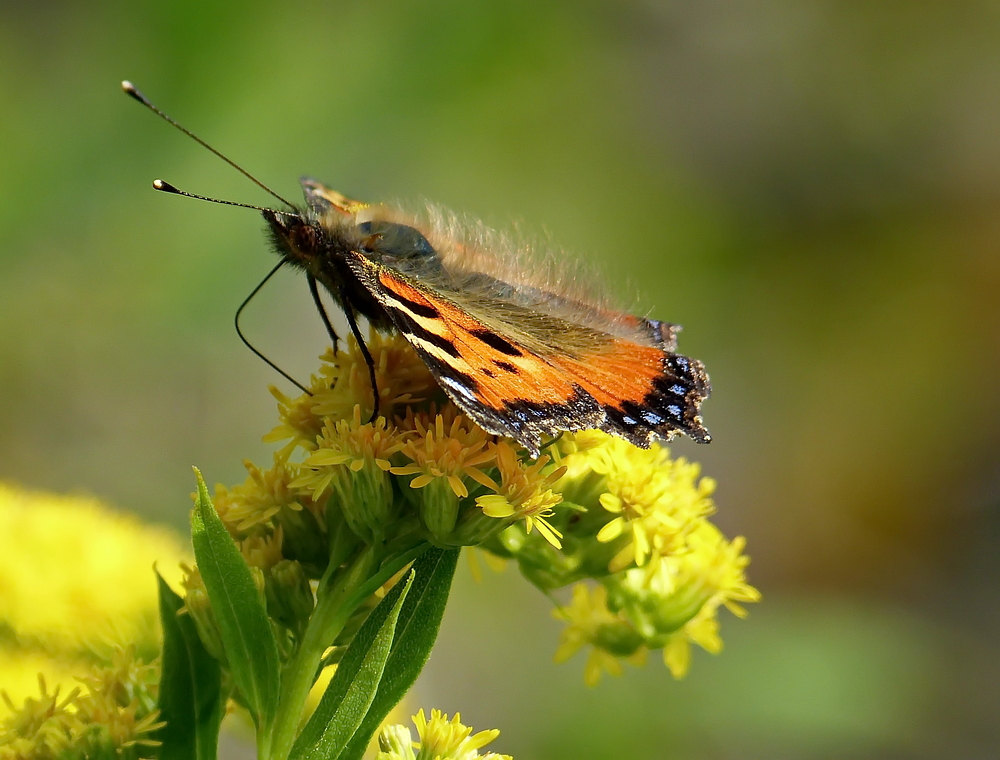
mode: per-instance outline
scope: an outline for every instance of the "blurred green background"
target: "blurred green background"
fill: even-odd
[[[547,602],[509,571],[477,585],[462,574],[437,650],[411,704],[457,711],[473,726],[502,728],[496,747],[520,760],[575,758],[986,758],[1000,749],[1000,457],[1000,134],[1000,6],[996,2],[779,0],[757,2],[525,2],[87,3],[78,1],[0,5],[0,477],[34,487],[91,492],[143,516],[184,528],[194,462],[214,481],[241,482],[243,457],[270,461],[260,437],[276,420],[266,385],[281,380],[240,345],[230,325],[235,307],[273,263],[255,213],[156,194],[149,183],[158,176],[191,191],[267,205],[268,197],[221,162],[126,98],[117,83],[129,77],[156,103],[288,197],[298,197],[297,177],[308,173],[355,197],[376,201],[432,199],[502,227],[514,221],[595,262],[627,306],[685,326],[680,348],[707,363],[716,392],[703,411],[715,443],[674,445],[720,481],[718,522],[729,535],[747,535],[751,579],[765,594],[746,622],[723,619],[724,654],[699,654],[686,681],[674,682],[658,661],[587,691],[579,662],[551,664],[559,629]],[[284,272],[248,310],[246,329],[258,346],[294,375],[307,376],[324,341],[303,280]]]

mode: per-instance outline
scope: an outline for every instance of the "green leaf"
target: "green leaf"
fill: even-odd
[[[443,549],[431,548],[413,566],[417,576],[399,616],[391,651],[378,690],[365,718],[341,756],[341,760],[360,760],[373,736],[392,709],[403,699],[431,655],[448,599],[460,549]]]
[[[161,742],[157,756],[162,760],[216,760],[219,729],[224,712],[226,700],[221,690],[221,670],[218,662],[205,650],[192,620],[187,616],[177,616],[184,603],[157,573],[159,588],[159,602],[163,633],[162,666],[158,705],[161,720],[166,721],[166,726],[159,730],[155,738]]]
[[[413,565],[414,580],[400,613],[392,646],[378,690],[366,716],[341,756],[343,760],[353,760],[362,756],[372,736],[392,708],[396,706],[412,685],[428,659],[440,626],[460,550],[445,550],[432,547],[419,557]],[[371,639],[380,627],[396,597],[400,584],[396,585],[363,624],[338,668],[338,674],[347,666],[354,646]],[[339,695],[332,682],[303,732],[301,739],[308,740],[321,732],[335,710]]]
[[[278,704],[280,664],[276,641],[260,594],[255,584],[249,568],[211,503],[206,486],[199,471],[195,469],[198,482],[198,500],[192,515],[192,538],[195,555],[220,630],[220,634],[231,674],[259,728],[271,726]]]
[[[431,547],[413,566],[417,576],[400,614],[392,647],[378,691],[362,724],[341,756],[341,760],[360,760],[365,752],[373,735],[391,711],[410,689],[429,658],[440,627],[461,549],[445,550]]]
[[[360,641],[357,635],[348,649],[332,680],[322,701],[334,708],[328,719],[314,727],[319,735],[315,741],[296,742],[290,757],[308,760],[336,760],[363,721],[377,693],[385,665],[390,653],[401,608],[413,583],[414,574],[411,570],[406,582],[397,584],[392,593],[385,598],[376,609],[386,608],[387,614],[380,615],[383,619],[374,636]],[[306,728],[314,725],[312,718]],[[300,740],[308,733],[304,730]],[[327,694],[333,695],[328,701]]]

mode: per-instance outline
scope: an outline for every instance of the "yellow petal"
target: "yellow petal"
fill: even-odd
[[[560,533],[541,518],[535,518],[534,521],[538,528],[540,534],[553,546],[558,549],[561,549]]]
[[[602,673],[600,657],[597,649],[590,651],[584,671],[584,678],[585,684],[589,687],[594,687],[599,683]]]
[[[610,493],[603,493],[599,498],[600,503],[604,509],[610,512],[617,513],[623,511],[623,503],[620,498]]]
[[[459,477],[452,475],[447,478],[448,482],[456,496],[460,498],[468,497],[468,489]]]
[[[650,546],[647,533],[644,526],[638,522],[633,522],[633,538],[635,549],[635,559],[637,565],[642,566],[645,562],[649,554]]]
[[[675,679],[680,679],[684,677],[689,669],[690,661],[690,646],[688,641],[683,634],[676,634],[664,648],[663,653],[664,662]]]
[[[348,454],[330,449],[320,449],[309,456],[304,463],[306,466],[313,467],[337,465],[341,464],[351,458]]]
[[[609,563],[608,568],[610,572],[618,572],[625,569],[635,561],[635,547],[633,543],[628,543]]]
[[[422,470],[419,466],[413,465],[406,465],[408,466],[391,467],[389,471],[393,474],[398,475],[408,475],[420,473]]]
[[[479,470],[473,467],[466,467],[464,471],[466,475],[480,484],[495,491],[500,491],[500,486],[494,482],[491,478]]]
[[[584,641],[577,639],[564,637],[557,649],[554,656],[554,662],[561,663],[569,659],[579,650]]]
[[[619,517],[613,519],[602,528],[597,535],[597,540],[602,543],[610,542],[622,534],[624,528],[625,522],[623,518]]]
[[[486,515],[491,517],[498,518],[509,517],[514,514],[513,508],[504,497],[496,494],[477,497],[476,502]]]

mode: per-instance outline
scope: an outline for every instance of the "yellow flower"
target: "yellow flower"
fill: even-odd
[[[379,396],[379,415],[388,417],[399,407],[414,405],[442,394],[431,372],[405,339],[397,333],[386,335],[370,330],[366,343],[375,365],[375,373]],[[320,374],[328,380],[326,388],[315,393],[313,410],[316,414],[337,419],[347,417],[356,405],[361,406],[366,420],[370,417],[374,405],[369,369],[355,339],[351,335],[346,342],[348,351],[339,351],[335,358],[329,349],[321,358],[325,362]]]
[[[315,502],[326,504],[328,509],[339,510],[355,534],[371,543],[380,539],[394,514],[393,506],[394,496],[388,473],[390,466],[389,458],[403,446],[403,437],[381,416],[371,423],[362,423],[361,406],[355,405],[351,420],[327,419],[317,447],[299,467],[301,475],[291,485],[309,492]]]
[[[272,469],[262,470],[248,460],[243,461],[248,473],[245,483],[230,489],[220,484],[216,485],[213,504],[221,519],[236,537],[243,537],[257,527],[267,525],[283,508],[298,511],[303,509],[303,499],[292,483],[296,473],[281,455],[275,453]]]
[[[240,542],[240,550],[248,565],[252,568],[258,568],[263,571],[269,570],[284,559],[283,550],[283,532],[280,525],[272,532],[260,533],[248,537]]]
[[[436,479],[444,479],[456,497],[463,498],[469,495],[466,478],[492,489],[498,488],[493,480],[481,471],[483,466],[492,464],[496,454],[489,448],[489,434],[458,411],[454,405],[447,403],[440,414],[416,413],[410,407],[399,426],[401,432],[409,434],[400,449],[402,456],[410,460],[412,464],[394,467],[390,471],[396,475],[418,475],[410,481],[410,487],[416,489],[425,487]]]
[[[317,447],[298,467],[300,474],[292,483],[292,487],[308,492],[315,502],[323,502],[329,495],[329,488],[345,467],[353,472],[358,472],[367,466],[386,471],[390,468],[389,458],[402,448],[403,440],[394,427],[390,427],[383,416],[370,423],[362,423],[361,407],[355,404],[351,418],[338,420],[327,419],[317,440]]]
[[[493,447],[501,480],[501,484],[496,493],[478,497],[475,502],[489,517],[525,519],[527,533],[537,526],[540,534],[554,547],[560,548],[562,534],[546,520],[553,515],[553,508],[562,502],[562,496],[548,488],[565,474],[565,468],[561,467],[546,475],[541,473],[550,460],[547,456],[540,457],[534,464],[527,466],[519,460],[513,448],[505,442],[500,442]]]
[[[73,689],[66,698],[59,699],[59,685],[50,694],[44,677],[37,676],[38,697],[27,697],[19,708],[5,690],[0,694],[10,714],[0,723],[0,760],[27,760],[56,757],[68,749],[79,732],[80,725],[70,707],[79,693],[79,688]]]
[[[262,438],[266,442],[289,441],[278,453],[286,456],[297,447],[312,452],[326,421],[348,418],[355,406],[360,406],[365,421],[372,415],[373,399],[369,369],[353,335],[346,340],[347,349],[335,353],[329,348],[320,358],[322,363],[319,374],[310,377],[309,392],[292,399],[274,387],[269,390],[277,398],[280,423]],[[379,394],[379,414],[388,418],[397,408],[422,402],[441,393],[431,373],[402,336],[397,334],[385,336],[371,329],[366,342],[375,364],[375,373]]]
[[[554,617],[567,623],[555,655],[555,662],[565,662],[584,646],[591,646],[584,671],[584,681],[589,686],[596,686],[604,671],[616,677],[622,673],[620,657],[638,665],[645,659],[645,651],[640,638],[624,615],[612,613],[607,606],[607,590],[602,586],[595,586],[592,593],[586,584],[580,583],[574,586],[571,604],[553,611]]]
[[[660,558],[655,572],[646,584],[659,587],[664,596],[662,604],[668,618],[671,605],[688,606],[694,598],[701,601],[700,608],[681,628],[670,636],[663,653],[665,663],[675,678],[681,678],[686,674],[690,660],[690,644],[695,643],[714,655],[722,649],[717,612],[720,606],[724,606],[739,618],[746,617],[747,612],[740,602],[758,602],[762,596],[758,590],[746,582],[745,571],[750,559],[742,554],[746,542],[741,536],[728,543],[715,526],[703,521],[688,539],[689,550],[674,557]]]
[[[27,669],[44,673],[50,686],[68,688],[93,657],[94,650],[105,650],[109,642],[135,642],[143,652],[154,652],[159,638],[157,584],[152,568],[155,562],[168,581],[176,582],[180,576],[179,563],[187,556],[178,537],[166,529],[145,525],[132,516],[114,512],[93,498],[61,496],[26,490],[0,483],[0,571],[0,627],[11,631],[0,648],[0,684],[15,702],[35,692],[36,677],[27,678]]]
[[[310,452],[315,446],[315,440],[322,428],[323,419],[313,411],[315,393],[320,392],[328,386],[324,381],[313,376],[310,383],[311,394],[302,394],[294,399],[289,397],[273,385],[268,387],[270,392],[278,402],[279,424],[262,437],[264,443],[274,443],[288,439],[288,443],[279,450],[278,455],[288,457],[298,446]]]
[[[716,510],[710,497],[716,487],[713,479],[700,477],[700,466],[682,459],[671,460],[668,448],[655,444],[645,451],[617,438],[607,437],[605,444],[589,448],[582,456],[592,471],[604,477],[598,504],[614,516],[597,534],[597,540],[604,543],[613,541],[624,535],[629,539],[608,565],[611,572],[617,572],[633,564],[643,567],[652,555],[664,555],[681,549],[686,535],[702,519]]]
[[[131,747],[155,748],[160,743],[148,736],[166,724],[157,721],[155,690],[159,680],[158,667],[135,660],[134,647],[118,650],[107,666],[97,667],[81,680],[84,687],[72,704],[77,720],[85,725],[99,727],[102,734],[106,733],[111,745],[119,750]]]
[[[479,750],[496,739],[500,732],[496,729],[481,731],[472,735],[472,729],[462,724],[460,714],[456,713],[451,720],[439,710],[432,710],[429,721],[422,709],[412,719],[417,729],[419,741],[413,742],[410,733],[405,726],[395,725],[385,727],[379,737],[380,750],[375,760],[473,760],[479,758],[486,760],[512,760],[510,756],[488,752],[480,755]]]

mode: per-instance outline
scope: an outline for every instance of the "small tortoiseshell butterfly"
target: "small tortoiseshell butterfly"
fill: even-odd
[[[537,261],[532,267],[502,251],[511,245],[482,228],[465,229],[454,220],[434,212],[426,222],[399,211],[353,201],[312,179],[301,180],[307,205],[300,210],[236,167],[293,209],[289,212],[261,208],[275,249],[285,262],[305,272],[314,298],[333,341],[337,338],[319,300],[317,282],[323,285],[342,308],[372,370],[373,366],[355,319],[359,314],[378,330],[398,330],[422,358],[448,396],[485,431],[515,439],[537,458],[543,435],[598,428],[646,449],[654,438],[669,439],[681,431],[702,444],[711,440],[700,416],[700,406],[711,390],[702,362],[675,353],[678,326],[618,312],[581,293],[571,279],[540,273]],[[126,82],[122,85],[128,93],[178,127]],[[191,196],[158,179],[157,189]]]

